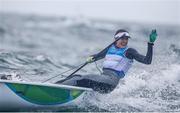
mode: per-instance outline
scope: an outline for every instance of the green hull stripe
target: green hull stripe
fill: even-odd
[[[83,93],[83,91],[77,90],[62,89],[58,88],[54,88],[46,86],[40,86],[34,85],[22,84],[10,83],[6,83],[6,84],[12,91],[25,100],[31,103],[32,103],[40,105],[52,105],[63,104],[69,102],[73,100],[79,96]]]

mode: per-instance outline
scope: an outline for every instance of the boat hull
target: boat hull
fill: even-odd
[[[67,86],[69,87],[59,85],[49,84],[41,84],[27,83],[4,81],[0,81],[0,111],[25,111],[29,110],[31,111],[35,109],[42,109],[46,110],[53,109],[57,109],[66,106],[71,106],[75,105],[76,102],[80,101],[85,91],[90,91],[90,89],[80,89],[82,88]]]

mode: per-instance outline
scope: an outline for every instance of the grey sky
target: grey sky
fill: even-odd
[[[78,16],[80,15],[85,17],[96,18],[110,19],[122,21],[141,22],[153,23],[157,23],[162,24],[160,23],[171,24],[179,24],[180,26],[180,0],[0,0],[0,11],[12,11],[26,13],[33,13],[47,15],[53,15],[74,16]]]

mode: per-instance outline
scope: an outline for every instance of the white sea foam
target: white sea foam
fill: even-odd
[[[92,20],[85,18],[81,19],[77,18],[55,17],[48,18],[39,16],[23,15],[2,14],[3,18],[0,18],[0,46],[3,50],[0,54],[0,65],[1,73],[15,70],[22,75],[22,78],[27,78],[31,81],[42,81],[59,74],[69,69],[75,68],[78,65],[83,63],[88,56],[97,53],[114,40],[113,37],[114,33],[117,29],[122,28],[129,30],[132,39],[129,40],[129,46],[134,48],[141,54],[145,55],[147,50],[147,42],[152,28],[157,28],[158,38],[154,45],[154,53],[152,63],[151,65],[145,65],[135,61],[132,67],[124,78],[120,82],[116,89],[109,94],[104,95],[96,93],[85,95],[83,105],[78,106],[89,109],[91,108],[88,106],[96,106],[99,108],[110,111],[180,111],[180,106],[178,106],[180,101],[180,76],[180,69],[179,54],[180,52],[179,41],[180,34],[177,28],[169,26],[162,26],[140,25],[139,24],[112,22],[108,21]],[[95,65],[91,64],[83,68],[83,70],[78,73],[99,73],[96,69]],[[60,77],[59,78],[63,77],[69,75],[70,72]],[[102,60],[97,64],[101,66]],[[55,81],[58,78],[54,78]]]

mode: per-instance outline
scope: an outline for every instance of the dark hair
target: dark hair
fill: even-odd
[[[115,35],[121,32],[125,32],[129,33],[129,32],[123,29],[118,29],[115,34]]]

